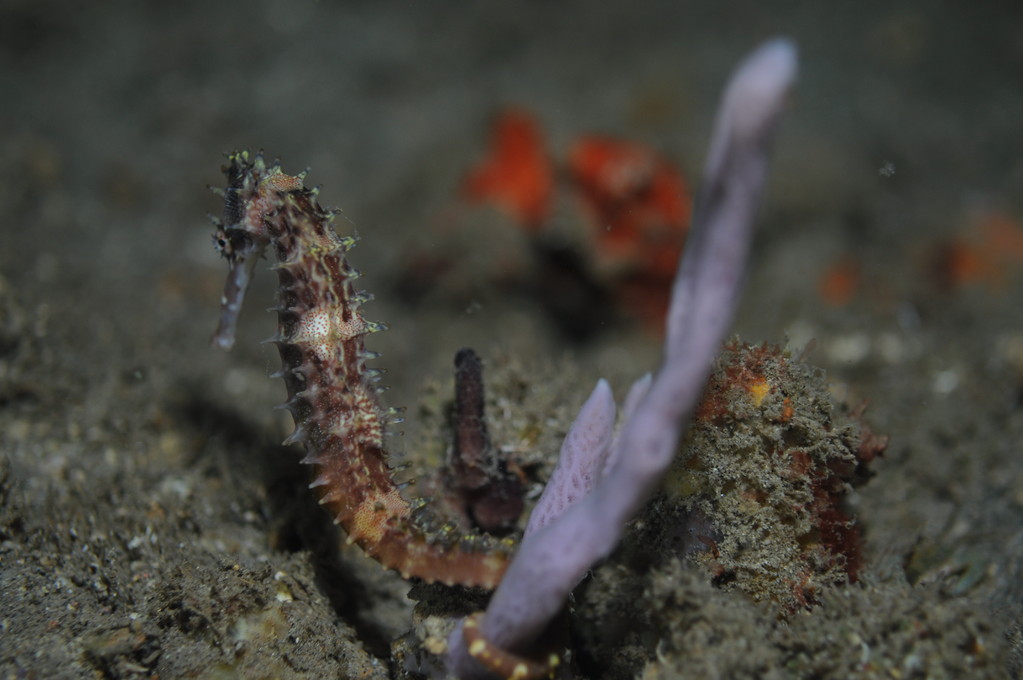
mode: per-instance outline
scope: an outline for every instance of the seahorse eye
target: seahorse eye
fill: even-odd
[[[244,257],[250,252],[253,246],[251,238],[246,234],[244,230],[236,228],[222,228],[216,230],[213,235],[214,249],[224,257],[230,260],[240,256]]]
[[[230,258],[233,254],[230,241],[224,229],[218,229],[213,235],[213,240],[216,251],[225,257]]]

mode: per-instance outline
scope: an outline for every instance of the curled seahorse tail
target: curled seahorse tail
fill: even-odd
[[[319,456],[313,463],[317,474],[311,486],[321,489],[321,503],[327,506],[337,523],[346,529],[349,542],[357,544],[369,555],[385,566],[398,572],[405,578],[415,577],[431,582],[490,588],[496,587],[506,568],[513,544],[505,542],[496,544],[487,537],[461,534],[443,526],[429,532],[415,522],[417,508],[398,493],[397,486],[390,481],[390,469],[383,463],[383,456],[372,455],[358,459],[341,455],[328,461]],[[356,490],[339,491],[340,480],[345,477],[369,480]],[[381,485],[375,480],[388,480]]]

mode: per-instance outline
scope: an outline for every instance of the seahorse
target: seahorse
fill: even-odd
[[[289,399],[282,405],[292,413],[296,428],[284,444],[303,443],[307,453],[302,462],[314,466],[314,479],[310,485],[347,535],[347,542],[356,544],[386,568],[430,582],[495,588],[506,568],[515,544],[507,539],[499,541],[480,534],[461,534],[448,525],[430,528],[421,520],[423,502],[403,498],[384,446],[385,431],[400,411],[382,406],[375,372],[366,362],[378,356],[365,347],[365,336],[384,329],[385,325],[364,319],[361,309],[371,297],[352,286],[359,273],[349,265],[345,255],[354,245],[355,238],[337,235],[332,225],[336,213],[319,206],[317,189],[304,186],[305,173],[287,176],[277,162],[268,165],[261,154],[231,153],[223,170],[227,178],[222,219],[216,222],[215,247],[229,261],[229,272],[221,302],[220,322],[211,342],[224,350],[233,346],[238,317],[255,265],[270,245],[274,249],[278,279],[278,333],[270,340],[277,345],[283,366],[275,376],[283,378]]]

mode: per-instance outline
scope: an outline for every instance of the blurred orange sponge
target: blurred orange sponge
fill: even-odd
[[[642,144],[599,135],[582,135],[571,147],[565,165],[551,161],[540,126],[530,114],[512,107],[495,116],[486,157],[468,172],[462,184],[462,195],[468,202],[493,204],[509,216],[523,231],[539,241],[548,237],[559,169],[565,178],[564,186],[578,196],[585,241],[569,247],[578,257],[582,267],[566,273],[608,292],[617,309],[658,329],[662,326],[669,299],[670,288],[683,248],[690,221],[692,197],[680,171],[660,154]]]
[[[692,203],[688,189],[679,171],[658,154],[644,145],[600,136],[583,136],[574,146],[569,155],[569,171],[595,226],[594,235],[601,256],[623,260],[634,268],[653,274],[673,277],[688,229]]]
[[[542,228],[549,215],[553,191],[553,171],[539,126],[530,114],[514,109],[508,109],[498,115],[492,129],[489,152],[485,159],[469,172],[463,183],[464,194],[471,202],[490,202],[500,207],[530,232],[536,232]]]

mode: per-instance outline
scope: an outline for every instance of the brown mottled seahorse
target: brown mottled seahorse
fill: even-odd
[[[212,343],[227,350],[233,345],[237,318],[255,266],[268,245],[276,252],[279,283],[278,332],[274,339],[283,363],[278,376],[284,379],[289,397],[284,406],[292,413],[296,427],[285,443],[303,443],[308,453],[302,462],[313,465],[316,475],[311,485],[346,532],[348,541],[358,544],[368,555],[407,578],[416,577],[432,582],[494,588],[505,571],[514,544],[478,535],[458,535],[450,530],[430,531],[416,523],[415,505],[401,495],[383,445],[384,429],[397,413],[382,406],[368,361],[377,355],[365,349],[364,335],[383,329],[383,325],[365,320],[360,309],[369,296],[354,289],[352,282],[358,275],[345,258],[355,239],[337,236],[331,225],[335,213],[319,206],[316,189],[305,188],[302,175],[284,175],[278,164],[266,165],[261,154],[231,153],[224,169],[228,182],[223,215],[214,236],[217,249],[229,262],[230,270],[222,299],[220,323]]]

